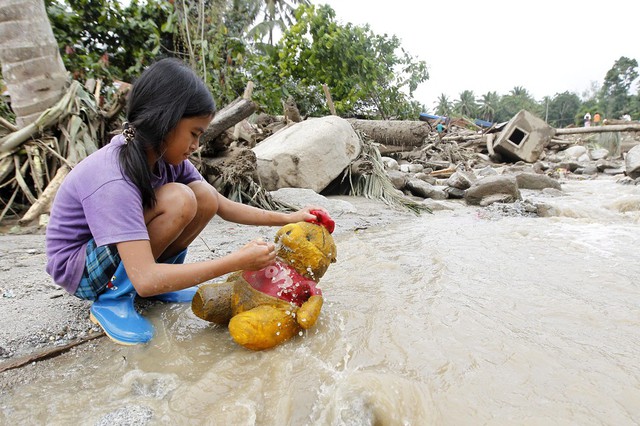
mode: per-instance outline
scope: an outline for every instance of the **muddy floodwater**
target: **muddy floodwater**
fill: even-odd
[[[91,350],[73,351],[49,361],[40,378],[13,388],[0,397],[0,424],[89,424],[316,425],[638,425],[640,419],[640,187],[622,185],[610,180],[563,183],[563,195],[523,192],[524,197],[548,204],[550,217],[521,216],[469,207],[402,219],[392,224],[336,235],[339,262],[331,266],[321,282],[326,301],[317,327],[275,349],[255,354],[232,343],[225,328],[208,325],[194,316],[187,305],[153,305],[147,314],[158,330],[155,339],[144,347],[121,347],[102,339]]]

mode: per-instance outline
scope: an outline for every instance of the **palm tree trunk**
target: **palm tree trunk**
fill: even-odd
[[[10,94],[11,106],[16,115],[16,125],[22,127],[36,120],[42,112],[59,101],[65,90],[68,77],[57,46],[45,8],[43,0],[1,0],[0,5],[0,61],[2,65],[2,75]]]

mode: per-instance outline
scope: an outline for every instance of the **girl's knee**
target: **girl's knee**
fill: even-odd
[[[164,213],[174,215],[182,219],[187,223],[191,221],[196,215],[198,208],[198,203],[195,194],[189,186],[178,183],[169,183],[156,190],[156,208],[161,209]]]
[[[207,219],[207,221],[217,214],[218,208],[218,199],[216,190],[209,184],[203,181],[193,182],[188,187],[193,191],[197,204],[198,214]]]

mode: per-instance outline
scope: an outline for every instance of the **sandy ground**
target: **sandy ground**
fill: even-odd
[[[46,258],[44,236],[44,229],[35,229],[18,232],[0,234],[0,390],[17,380],[22,382],[29,379],[17,367],[2,372],[7,366],[18,364],[35,355],[63,347],[101,332],[89,319],[90,302],[80,300],[68,294],[54,283],[45,271]],[[394,221],[412,217],[413,213],[392,208],[380,202],[358,197],[323,197],[309,190],[288,190],[278,195],[279,199],[294,205],[319,205],[329,210],[336,222],[335,235],[381,225]],[[252,239],[260,237],[271,241],[277,228],[257,227],[237,225],[215,218],[189,249],[187,261],[191,262],[208,259],[214,256],[222,256],[242,246]],[[91,344],[113,344],[105,338],[94,339]],[[30,374],[38,374],[32,368]],[[90,345],[86,343],[77,347]]]

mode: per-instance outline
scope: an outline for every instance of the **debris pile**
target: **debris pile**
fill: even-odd
[[[201,147],[191,159],[208,181],[230,199],[268,209],[290,209],[294,207],[274,200],[269,193],[283,187],[310,188],[323,195],[342,194],[366,196],[418,212],[439,207],[432,200],[461,199],[472,205],[486,206],[496,203],[512,203],[521,200],[519,192],[523,185],[544,188],[559,188],[558,179],[593,178],[602,173],[621,177],[621,182],[638,184],[640,180],[639,123],[625,122],[587,128],[554,129],[528,111],[522,110],[508,122],[497,124],[463,118],[448,119],[444,127],[440,117],[426,115],[415,121],[343,119],[336,116],[309,118],[300,115],[292,98],[283,102],[283,116],[272,116],[258,112],[258,105],[251,101],[251,83],[244,95],[219,111],[201,139]],[[0,191],[0,223],[7,217],[23,225],[46,224],[48,210],[57,188],[71,168],[84,157],[105,144],[122,127],[119,117],[128,87],[121,88],[105,109],[99,109],[91,90],[75,84],[73,92],[43,114],[34,125],[19,129],[9,123],[0,122]]]

